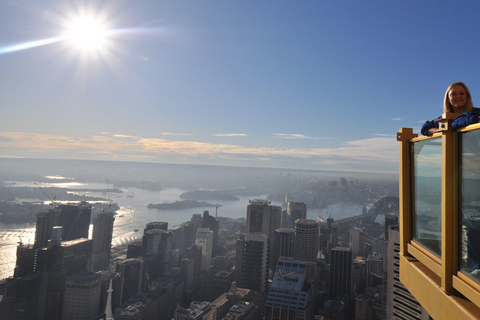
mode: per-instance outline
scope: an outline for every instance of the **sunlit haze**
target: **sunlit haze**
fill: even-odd
[[[422,123],[440,116],[445,89],[454,81],[465,81],[472,93],[474,105],[479,101],[480,83],[476,70],[479,47],[477,43],[479,2],[461,3],[461,14],[446,1],[424,1],[412,3],[404,1],[165,1],[150,0],[128,1],[39,1],[16,0],[0,2],[0,67],[2,71],[0,103],[0,157],[133,161],[163,163],[330,170],[395,173],[398,169],[398,143],[395,135],[401,127],[411,127],[418,133]]]

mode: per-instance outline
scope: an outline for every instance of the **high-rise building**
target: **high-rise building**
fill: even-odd
[[[59,208],[55,209],[51,209],[41,212],[37,213],[36,225],[35,234],[35,242],[34,246],[35,248],[47,246],[48,240],[50,240],[52,235],[52,228],[56,225],[56,221],[59,214]]]
[[[262,233],[250,233],[245,235],[244,241],[241,239],[237,240],[237,255],[241,257],[241,260],[237,259],[236,269],[237,275],[240,281],[239,286],[259,292],[266,292],[268,280],[269,248],[269,242],[267,236]]]
[[[265,234],[270,242],[273,242],[275,234],[275,230],[279,228],[284,228],[286,225],[286,218],[283,214],[281,206],[272,206],[268,200],[250,200],[250,203],[247,207],[247,217],[246,221],[248,233],[261,233]],[[275,263],[271,262],[270,268],[272,269],[275,267]],[[269,255],[272,256],[272,247],[269,250]]]
[[[66,279],[64,292],[62,313],[63,315],[63,319],[78,320],[91,319],[100,314],[98,311],[99,307],[101,292],[101,287],[100,276],[99,274],[83,272],[79,272]]]
[[[81,202],[80,204],[68,204],[59,206],[60,212],[56,226],[63,226],[62,240],[66,241],[81,238],[88,238],[89,234],[90,221],[91,217],[91,206],[85,202]]]
[[[400,241],[399,226],[391,226],[389,229],[388,234],[387,270],[387,292],[386,315],[387,320],[401,319],[424,320],[428,320],[430,317],[426,311],[415,298],[401,282],[399,273],[400,271],[399,263]]]
[[[366,287],[367,280],[366,279],[366,272],[365,261],[361,259],[354,259],[353,261],[352,274],[352,283],[353,289],[355,293],[359,294],[363,293]]]
[[[265,319],[270,320],[309,320],[313,318],[313,306],[312,306],[314,287],[311,280],[309,280],[307,275],[309,266],[307,262],[298,261],[291,259],[280,259],[277,264],[273,277],[271,287],[269,291],[265,308]]]
[[[52,239],[52,230],[54,226],[60,226],[63,228],[61,239],[65,241],[81,238],[88,238],[91,214],[91,206],[85,202],[82,202],[78,204],[68,204],[60,205],[55,208],[37,214],[37,220],[35,240],[35,248],[43,247],[47,246],[48,240]]]
[[[330,251],[330,273],[329,294],[331,299],[342,298],[346,295],[351,297],[352,289],[351,291],[352,270],[352,266],[353,262],[352,255],[350,248],[340,247],[336,247]]]
[[[375,252],[373,252],[367,257],[366,262],[367,285],[367,287],[373,286],[375,276],[377,276],[381,278],[383,278],[383,274],[384,272],[383,267],[384,263],[383,258],[379,253]]]
[[[203,271],[210,267],[212,261],[213,243],[213,231],[208,228],[198,228],[197,231],[196,240],[195,244],[202,248],[202,254],[201,271]]]
[[[90,263],[92,251],[92,240],[83,238],[67,241],[60,241],[58,238],[62,230],[59,228],[57,237],[55,234],[55,229],[47,247],[37,249],[34,273],[40,274],[42,279],[42,283],[39,294],[43,301],[44,309],[44,317],[38,319],[45,319],[54,320],[62,318],[62,309],[66,279],[68,277],[79,271],[86,271]]]
[[[144,234],[149,230],[159,229],[164,230],[168,230],[168,222],[164,222],[154,221],[155,222],[150,222],[146,224],[146,226],[144,230]]]
[[[294,246],[295,230],[291,228],[280,228],[275,231],[275,236],[273,242],[273,246],[271,259],[276,263],[280,257],[289,258],[293,258]]]
[[[213,251],[212,255],[215,256],[217,253],[218,238],[219,226],[219,221],[214,217],[210,215],[208,211],[204,211],[202,221],[202,228],[209,228],[213,233]]]
[[[141,292],[144,282],[145,272],[144,263],[143,259],[139,258],[134,258],[132,259],[128,259],[118,262],[117,261],[116,271],[122,275],[122,297],[121,302],[123,303],[131,297],[137,293]]]
[[[361,230],[357,229],[350,229],[347,231],[348,237],[348,245],[351,249],[352,250],[352,254],[354,258],[358,256],[364,256],[365,240],[365,235]]]
[[[93,247],[91,267],[91,271],[95,272],[108,269],[110,260],[111,246],[114,222],[115,220],[113,212],[102,212],[97,215],[94,219],[93,224],[93,232],[92,236],[93,240]]]
[[[299,219],[307,219],[307,212],[306,203],[304,202],[293,202],[291,201],[287,203],[287,227],[292,229],[295,225],[295,221]]]
[[[293,256],[295,260],[304,261],[316,262],[319,249],[319,224],[314,220],[298,219],[295,223],[294,255]]]

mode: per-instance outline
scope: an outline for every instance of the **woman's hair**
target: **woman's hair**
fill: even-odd
[[[445,94],[444,103],[444,113],[449,113],[454,112],[449,100],[449,91],[456,86],[460,85],[461,86],[465,89],[467,96],[467,101],[465,107],[465,112],[469,112],[473,110],[473,104],[470,92],[467,86],[462,82],[453,82],[447,89]]]

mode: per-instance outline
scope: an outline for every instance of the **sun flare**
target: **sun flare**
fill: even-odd
[[[105,46],[107,38],[108,32],[105,26],[99,21],[89,17],[84,17],[72,22],[67,33],[67,37],[74,45],[83,50],[100,50]]]

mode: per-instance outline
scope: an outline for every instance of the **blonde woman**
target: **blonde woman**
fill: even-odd
[[[454,113],[459,115],[454,120],[452,124],[452,128],[458,128],[466,126],[470,124],[479,122],[480,108],[474,108],[470,92],[467,86],[462,82],[454,82],[446,90],[443,109],[444,113]],[[421,130],[421,134],[429,136],[438,131],[439,126],[439,122],[434,120],[442,118],[440,117],[431,121],[426,121]]]

